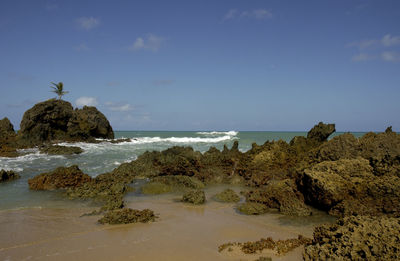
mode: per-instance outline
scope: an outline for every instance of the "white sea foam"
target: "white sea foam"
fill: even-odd
[[[220,131],[202,132],[198,132],[195,134],[206,135],[213,136],[222,135],[235,136],[239,133],[237,131],[233,131],[233,130],[231,131],[222,132]]]

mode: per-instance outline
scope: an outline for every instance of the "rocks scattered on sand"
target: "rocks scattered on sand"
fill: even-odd
[[[182,202],[190,203],[193,204],[197,205],[204,204],[206,200],[204,191],[200,190],[190,190],[190,191],[184,194],[182,198]]]
[[[144,223],[155,221],[156,217],[156,216],[153,211],[149,209],[139,210],[127,208],[122,208],[124,209],[118,209],[109,211],[99,220],[97,221],[101,224],[124,224],[135,223],[139,222]]]
[[[305,247],[304,260],[400,260],[400,221],[398,218],[380,217],[350,216],[338,220],[336,224],[317,227],[314,232],[314,238],[311,245]]]
[[[95,138],[106,138],[111,139],[115,137],[111,126],[105,116],[94,107],[85,106],[81,109],[74,109],[70,103],[62,100],[51,99],[46,101],[38,103],[24,113],[21,123],[21,127],[18,136],[18,141],[21,146],[32,146],[39,145],[49,141],[89,141]]]
[[[237,243],[239,242],[231,243],[227,243],[222,245],[217,249],[221,252],[230,247],[235,246],[239,247],[243,253],[247,254],[251,254],[260,253],[265,249],[275,250],[278,255],[283,255],[302,245],[306,245],[311,243],[311,239],[305,237],[299,234],[298,238],[289,239],[283,240],[273,240],[270,236],[266,239],[262,238],[258,241],[253,242]]]
[[[21,178],[19,177],[21,176],[17,173],[13,171],[8,171],[1,169],[0,172],[0,183],[2,182],[11,181],[17,179]]]
[[[44,146],[39,148],[40,152],[43,153],[51,155],[70,155],[79,154],[83,152],[83,151],[80,147],[70,146],[51,145],[49,146]]]
[[[231,202],[235,203],[240,201],[240,197],[231,189],[227,189],[219,193],[214,196],[214,199],[220,202],[224,202],[231,203]]]
[[[263,204],[254,202],[244,202],[246,203],[239,204],[237,208],[238,211],[244,214],[249,215],[258,215],[266,213],[268,211],[268,207]]]
[[[264,205],[268,208],[277,209],[283,214],[295,216],[308,216],[312,214],[311,209],[306,205],[305,205],[303,196],[297,189],[296,185],[294,181],[290,179],[286,179],[284,180],[276,181],[272,181],[265,187],[252,190],[246,193],[246,201],[259,203]]]
[[[34,178],[28,180],[29,188],[33,190],[51,190],[63,188],[78,187],[82,185],[91,181],[91,177],[89,175],[85,174],[81,171],[77,165],[74,165],[70,167],[60,167],[51,172],[47,173],[43,173],[34,177]]]

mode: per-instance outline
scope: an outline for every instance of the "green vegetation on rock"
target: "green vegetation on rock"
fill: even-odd
[[[227,189],[219,193],[214,196],[214,199],[221,202],[238,202],[240,201],[240,197],[231,189]]]
[[[101,224],[124,224],[135,223],[139,222],[146,223],[151,221],[155,221],[156,217],[156,216],[153,211],[148,209],[140,210],[132,209],[128,208],[124,208],[122,209],[118,209],[109,211],[99,220],[97,221]]]
[[[204,204],[206,200],[204,191],[200,190],[191,190],[183,195],[182,199],[182,203],[183,202],[189,203],[197,205]]]
[[[268,208],[263,204],[258,203],[254,202],[244,202],[246,203],[239,204],[237,208],[241,213],[248,215],[258,215],[266,213],[268,210]]]

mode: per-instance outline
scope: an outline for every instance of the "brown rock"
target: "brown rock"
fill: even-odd
[[[56,189],[63,188],[77,187],[83,184],[91,181],[91,177],[89,175],[85,174],[75,165],[69,167],[60,167],[49,173],[43,173],[34,177],[34,178],[28,180],[29,188],[33,190],[52,190]]]

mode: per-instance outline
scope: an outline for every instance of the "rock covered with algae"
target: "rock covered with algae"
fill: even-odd
[[[148,209],[140,210],[128,208],[125,208],[121,209],[117,209],[109,211],[98,221],[101,224],[124,224],[135,223],[139,222],[144,223],[155,221],[156,217],[156,216],[152,210]]]
[[[214,199],[220,202],[227,202],[227,203],[231,202],[235,202],[235,203],[240,201],[240,197],[231,189],[227,189],[219,193],[214,196]]]
[[[191,190],[189,191],[183,195],[182,199],[182,203],[183,202],[189,203],[197,205],[204,204],[206,200],[204,191],[200,190]]]
[[[15,180],[20,178],[20,176],[19,174],[15,172],[10,170],[10,171],[5,170],[1,169],[0,172],[0,183],[3,182]]]

